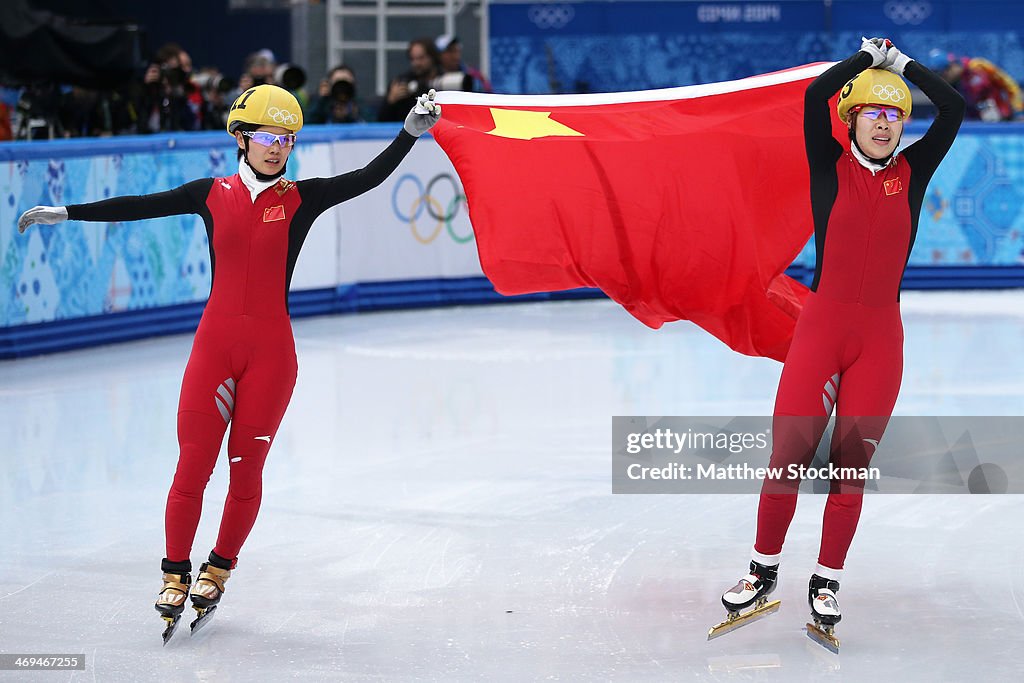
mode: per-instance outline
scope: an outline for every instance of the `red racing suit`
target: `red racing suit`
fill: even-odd
[[[861,51],[823,73],[808,87],[805,99],[805,141],[811,176],[811,202],[815,230],[816,270],[810,293],[800,314],[778,387],[773,424],[773,451],[770,466],[788,472],[790,465],[809,465],[834,408],[837,418],[830,454],[835,467],[866,467],[884,431],[896,401],[902,378],[903,331],[899,307],[899,287],[916,235],[926,185],[953,142],[963,117],[964,99],[941,78],[913,60],[907,65],[904,75],[935,103],[939,114],[924,136],[898,154],[883,169],[868,169],[832,137],[830,98],[852,77],[871,66],[871,56]],[[833,481],[824,512],[819,564],[826,569],[841,570],[858,523],[862,502],[863,480]],[[790,483],[765,481],[760,497],[755,552],[763,556],[779,556],[797,502]]]

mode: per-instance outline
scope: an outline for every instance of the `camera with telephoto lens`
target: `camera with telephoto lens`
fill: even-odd
[[[188,80],[188,74],[180,67],[175,67],[161,66],[160,69],[162,77],[171,88],[181,88]]]
[[[285,63],[277,66],[274,73],[276,83],[285,89],[291,92],[299,91],[307,82],[307,76],[305,72],[301,67],[289,63]]]
[[[337,80],[331,87],[330,94],[330,98],[336,102],[345,103],[352,101],[355,97],[355,88],[354,84],[346,80]]]
[[[439,91],[447,90],[464,91],[473,91],[473,79],[470,75],[463,72],[450,72],[436,77],[425,82],[425,84],[422,88],[423,92],[432,89]],[[421,88],[420,81],[412,80],[406,85],[411,93],[417,94]]]
[[[236,87],[235,81],[218,73],[201,73],[195,76],[194,80],[197,86],[202,90],[208,92],[216,92],[222,95],[229,93]]]

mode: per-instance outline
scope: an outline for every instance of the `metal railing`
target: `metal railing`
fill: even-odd
[[[487,73],[487,7],[490,0],[327,0],[327,36],[328,64],[348,63],[353,53],[370,52],[373,56],[373,74],[366,74],[366,81],[372,82],[377,95],[384,95],[391,75],[388,71],[389,57],[392,53],[404,54],[412,35],[397,39],[389,34],[389,27],[395,20],[422,19],[420,35],[455,34],[457,16],[470,6],[476,6],[479,13],[479,29],[480,58],[476,61]],[[346,24],[350,29],[347,33]]]

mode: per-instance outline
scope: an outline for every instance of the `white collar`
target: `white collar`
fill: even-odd
[[[851,141],[850,149],[853,156],[861,165],[871,171],[873,175],[882,170],[895,163],[896,156],[895,152],[886,163],[881,163],[867,157],[861,151],[855,142]]]
[[[259,180],[256,176],[252,168],[242,159],[239,161],[239,175],[243,183],[249,191],[253,203],[255,203],[257,196],[265,190],[276,185],[279,181],[280,177],[265,181]]]

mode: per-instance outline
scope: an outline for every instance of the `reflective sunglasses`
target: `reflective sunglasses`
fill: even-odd
[[[258,131],[244,131],[243,135],[249,138],[254,142],[265,147],[270,147],[276,142],[282,147],[290,147],[294,146],[296,139],[296,135],[292,133],[277,135],[266,132]]]
[[[881,114],[885,113],[885,117],[888,122],[894,122],[902,120],[904,116],[903,112],[899,109],[894,107],[878,107],[871,110],[864,110],[857,108],[858,113],[870,120],[877,120]]]

